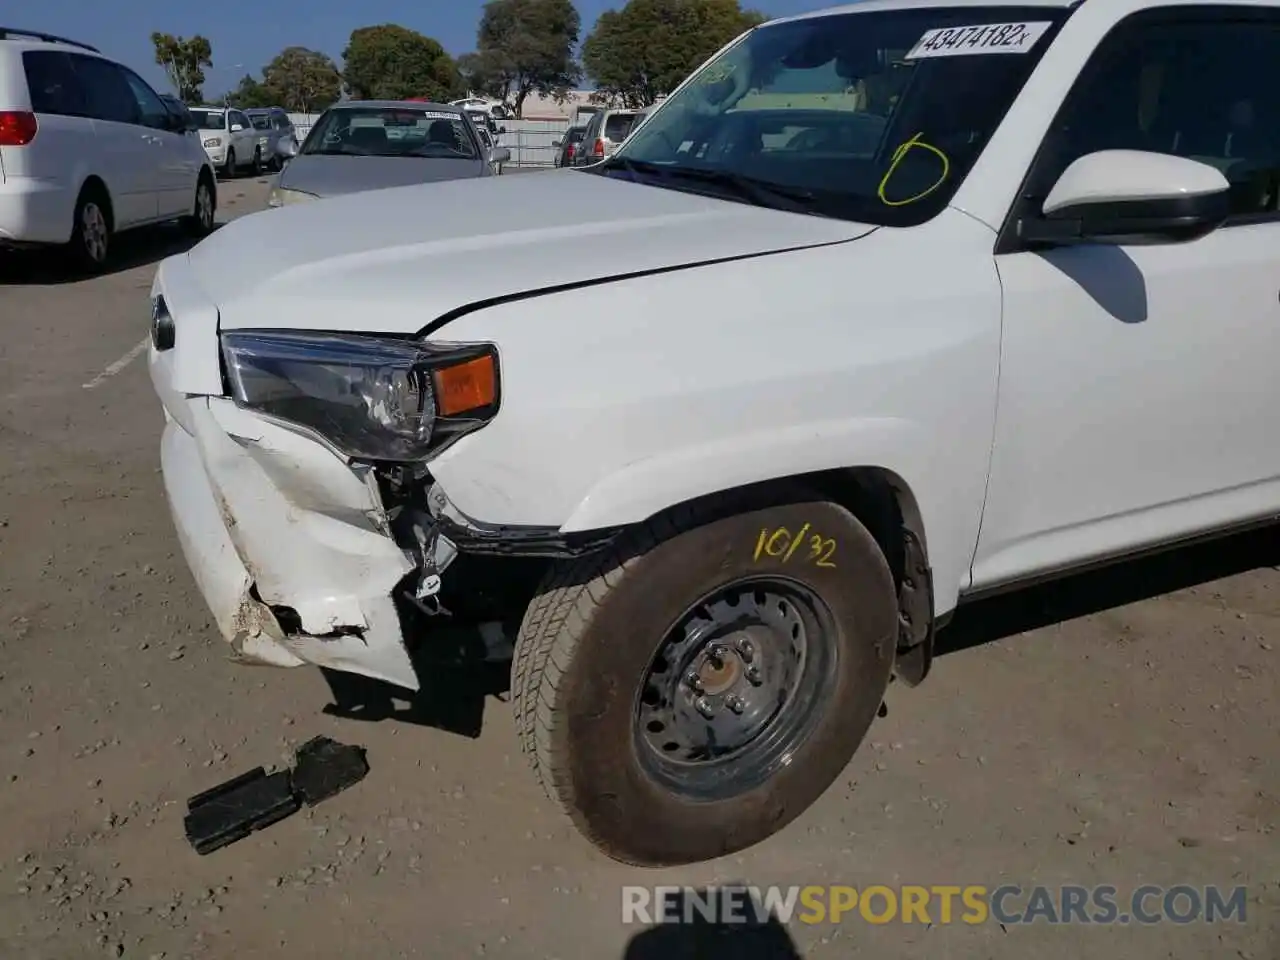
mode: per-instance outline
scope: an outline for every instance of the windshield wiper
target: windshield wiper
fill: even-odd
[[[672,166],[633,159],[623,156],[614,156],[607,162],[606,169],[622,169],[633,174],[651,175],[664,179],[682,179],[730,189],[743,199],[755,205],[773,209],[819,215],[815,208],[817,200],[814,194],[804,189],[778,184],[722,169],[676,165]]]

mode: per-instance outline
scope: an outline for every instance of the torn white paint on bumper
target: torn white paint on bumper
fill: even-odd
[[[416,563],[384,530],[382,508],[373,489],[338,456],[317,442],[237,408],[228,398],[185,397],[170,388],[170,355],[151,351],[152,379],[165,406],[166,420],[161,456],[166,493],[183,554],[221,632],[240,660],[284,666],[308,663],[369,676],[414,690],[418,685],[391,594]],[[300,622],[287,631],[270,608],[289,607]]]

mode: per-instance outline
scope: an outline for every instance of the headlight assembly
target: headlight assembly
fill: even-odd
[[[499,374],[496,350],[491,344],[445,344],[356,335],[262,331],[238,331],[222,334],[222,348],[233,397],[240,406],[315,432],[345,456],[355,460],[409,462],[425,459],[456,438],[481,427],[497,413],[499,402]]]

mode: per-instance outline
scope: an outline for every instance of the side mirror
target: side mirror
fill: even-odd
[[[501,135],[506,133],[507,129],[505,125],[501,125],[497,127],[497,133]]]
[[[277,145],[277,152],[286,160],[294,158],[298,154],[299,146],[295,138],[290,137],[280,139]]]
[[[499,164],[504,164],[510,162],[511,156],[510,150],[505,147],[496,147],[491,152],[491,162]]]
[[[1220,170],[1201,162],[1165,154],[1126,150],[1105,150],[1085,155],[1068,166],[1043,202],[1042,217],[1020,221],[1018,229],[1024,241],[1050,244],[1093,243],[1121,243],[1155,239],[1170,242],[1186,242],[1200,238],[1221,226],[1230,214],[1229,183]]]
[[[552,141],[552,147],[557,148],[561,148],[564,142],[562,139],[557,139]]]

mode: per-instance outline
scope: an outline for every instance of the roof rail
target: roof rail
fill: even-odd
[[[96,53],[100,53],[98,48],[82,42],[56,35],[30,30],[0,26],[0,39],[23,38],[37,40],[52,43],[60,43],[75,46]]]

